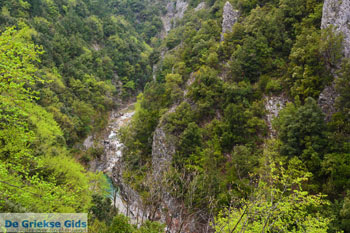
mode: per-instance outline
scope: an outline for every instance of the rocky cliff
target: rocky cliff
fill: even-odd
[[[177,0],[175,1],[171,1],[167,4],[166,8],[167,10],[165,15],[161,17],[163,24],[164,29],[162,35],[160,35],[164,38],[173,27],[175,26],[176,20],[183,18],[185,11],[187,10],[188,4],[186,1],[181,0]]]
[[[324,1],[322,21],[321,26],[322,28],[326,28],[330,26],[331,25],[335,26],[335,30],[342,32],[344,36],[344,55],[345,57],[349,57],[350,53],[350,1],[348,0],[326,0]]]
[[[156,178],[160,177],[163,172],[167,170],[171,163],[173,154],[175,153],[175,147],[174,142],[170,140],[170,135],[167,135],[164,129],[162,121],[157,128],[154,133],[153,139],[152,152],[152,162],[153,174],[155,178]]]
[[[206,6],[205,2],[200,2],[202,3],[199,3],[195,9],[195,12],[206,8]]]
[[[343,53],[344,57],[350,57],[350,5],[350,1],[346,0],[342,1],[338,0],[324,0],[323,13],[321,27],[326,28],[332,25],[334,26],[335,30],[342,33],[344,37],[343,46]],[[334,83],[326,87],[321,93],[319,97],[318,103],[321,108],[326,115],[326,119],[329,120],[332,115],[336,110],[335,105],[335,101],[338,95],[335,90]]]
[[[161,218],[162,222],[166,222],[168,227],[168,232],[204,232],[204,229],[209,229],[206,217],[196,215],[187,213],[183,203],[172,196],[165,186],[169,186],[163,182],[168,180],[167,179],[166,175],[170,169],[173,157],[176,151],[176,141],[173,136],[166,132],[164,120],[160,120],[160,122],[153,134],[152,155],[152,175],[151,179],[153,182],[148,186],[152,188],[154,186],[159,188],[153,190],[158,193],[161,203],[158,207],[157,215],[162,216]],[[174,26],[174,20],[177,20],[183,17],[183,13],[186,11],[188,4],[180,0],[168,3],[167,8],[167,14],[162,18],[164,26],[165,33],[168,33]],[[239,12],[233,9],[232,5],[227,1],[223,10],[222,33],[221,38],[223,39],[224,33],[232,32],[232,28],[239,18]],[[188,88],[192,85],[196,78],[193,72],[183,88],[184,101],[191,102],[187,97]],[[175,111],[180,104],[175,104],[163,115],[162,119],[165,119],[167,115]],[[194,10],[195,12],[207,8],[206,4],[202,2],[198,4]],[[203,220],[200,225],[198,219]]]
[[[223,12],[222,31],[221,37],[221,41],[223,41],[224,37],[224,34],[227,33],[231,32],[232,30],[233,25],[236,23],[239,17],[239,12],[238,10],[234,10],[232,5],[227,1],[224,6]]]
[[[160,221],[167,223],[167,232],[174,233],[180,232],[187,233],[191,233],[198,232],[199,227],[194,215],[189,215],[183,203],[172,196],[169,189],[173,188],[169,183],[169,179],[168,175],[174,155],[176,151],[176,140],[173,135],[167,132],[165,128],[166,122],[162,119],[165,119],[167,115],[176,111],[178,104],[174,104],[163,116],[158,125],[153,135],[152,154],[152,175],[150,178],[151,181],[146,181],[149,187],[154,190],[153,193],[157,193],[159,199],[159,204],[156,211],[156,215],[160,216]],[[192,82],[187,82],[186,88],[187,85]]]
[[[288,100],[285,96],[281,95],[279,96],[273,96],[265,97],[265,103],[266,117],[266,121],[269,128],[269,132],[271,137],[274,137],[276,133],[272,127],[272,122],[273,118],[277,117],[279,113],[285,106],[288,101]]]

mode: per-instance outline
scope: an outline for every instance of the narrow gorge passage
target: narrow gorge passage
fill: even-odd
[[[128,189],[132,190],[122,182],[121,172],[120,169],[122,166],[121,162],[123,145],[120,140],[119,135],[119,130],[131,120],[135,112],[133,109],[134,102],[125,107],[119,110],[113,110],[110,115],[109,123],[106,129],[106,134],[101,144],[103,144],[104,152],[101,159],[95,160],[90,164],[92,170],[97,171],[102,171],[105,175],[110,187],[108,190],[112,203],[118,210],[118,212],[131,218],[132,223],[136,224],[142,221],[143,213],[135,204],[131,203],[123,190]],[[91,141],[91,136],[86,139]],[[87,141],[83,144],[89,144]]]

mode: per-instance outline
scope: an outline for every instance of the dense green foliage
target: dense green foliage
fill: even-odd
[[[131,185],[141,193],[146,201],[149,196],[146,177],[151,175],[152,165],[152,144],[155,130],[162,130],[175,149],[171,166],[166,177],[172,184],[172,194],[194,214],[199,210],[207,214],[198,221],[211,220],[230,205],[232,218],[237,220],[244,210],[243,206],[253,204],[244,220],[252,223],[250,232],[261,232],[263,224],[269,223],[267,231],[279,231],[281,226],[303,232],[331,232],[348,229],[348,198],[344,198],[349,187],[349,124],[348,120],[349,90],[349,63],[345,58],[338,75],[337,89],[340,94],[337,100],[338,111],[328,123],[316,101],[323,89],[333,81],[332,69],[339,67],[342,47],[342,35],[335,32],[332,27],[320,30],[323,0],[280,0],[268,1],[236,0],[230,1],[235,8],[240,10],[241,16],[230,33],[224,35],[224,40],[220,41],[222,11],[225,1],[206,1],[208,9],[193,11],[199,1],[190,1],[190,8],[184,17],[162,42],[159,49],[168,51],[160,61],[156,81],[149,84],[138,100],[135,118],[122,135],[126,145],[125,158],[129,171],[125,177]],[[288,164],[294,161],[303,173],[281,181],[289,189],[284,193],[280,183],[269,182],[277,175],[273,172],[268,177],[264,171],[267,165],[264,159],[269,131],[266,121],[265,101],[267,96],[281,96],[289,102],[272,124],[277,138],[272,144],[274,148],[270,163],[279,164],[279,169],[288,169]],[[217,219],[217,232],[227,223],[227,213],[222,212]],[[280,208],[266,195],[271,192],[276,194]],[[272,209],[274,216],[270,218],[265,211]],[[332,202],[321,201],[319,193],[323,193],[322,200],[327,199]],[[306,205],[292,202],[296,198]],[[258,219],[249,217],[260,212]],[[312,213],[313,208],[318,210],[318,214]],[[292,217],[301,215],[299,220]],[[255,203],[260,198],[260,205]]]
[[[113,232],[113,225],[120,220],[112,221],[116,213],[108,199],[104,199],[104,180],[101,174],[88,172],[77,160],[86,163],[93,157],[97,157],[102,153],[98,147],[85,152],[79,151],[79,142],[89,134],[95,131],[100,131],[106,126],[108,113],[119,102],[132,96],[150,80],[152,63],[149,57],[153,50],[148,44],[157,33],[162,25],[159,18],[161,7],[154,4],[146,4],[142,1],[46,0],[23,1],[21,0],[1,1],[0,6],[0,164],[0,212],[90,212],[93,225],[94,218],[107,228],[112,227],[105,232]],[[141,232],[158,232],[161,226],[154,223],[146,223]],[[133,24],[134,19],[141,22],[137,25]],[[135,231],[137,227],[130,225]]]
[[[298,162],[291,160],[288,167],[285,171],[281,163],[278,167],[272,162],[269,166],[268,172],[265,173],[264,180],[259,180],[254,190],[247,199],[240,200],[240,207],[233,209],[233,211],[228,210],[220,212],[215,224],[216,232],[310,232],[327,232],[331,216],[325,217],[319,212],[320,208],[328,204],[321,195],[309,195],[307,191],[303,191],[302,184],[309,179],[310,173],[305,173],[298,177],[295,166]]]
[[[79,143],[90,133],[100,131],[106,127],[108,112],[120,102],[134,96],[143,88],[143,93],[138,95],[134,116],[131,122],[121,133],[123,144],[124,180],[139,193],[145,204],[156,210],[161,208],[159,202],[163,191],[175,198],[188,217],[193,217],[199,223],[207,223],[218,232],[325,232],[350,231],[350,79],[350,60],[341,58],[343,37],[331,27],[320,30],[323,0],[229,0],[240,13],[240,18],[221,41],[221,26],[224,0],[205,0],[206,8],[199,10],[194,9],[202,1],[188,0],[189,6],[184,16],[165,37],[161,38],[163,27],[161,16],[165,14],[167,1],[125,0],[0,0],[0,212],[89,212],[90,231],[103,233],[112,232],[155,233],[164,231],[164,226],[156,222],[147,221],[138,227],[112,207],[111,200],[104,194],[104,180],[101,175],[88,172],[76,160],[86,164],[103,153],[103,148],[92,148],[85,152],[79,151]],[[172,159],[159,181],[150,181],[157,166],[152,165],[154,140],[159,140],[171,152]],[[337,76],[334,87],[337,92],[336,111],[327,121],[316,101],[323,89],[334,81],[335,72]],[[266,102],[269,97],[279,97],[288,102],[272,122],[272,129],[267,117]],[[165,138],[153,138],[158,134]]]
[[[45,52],[40,55],[42,61],[38,76],[48,81],[36,87],[40,90],[40,105],[44,107],[51,113],[62,129],[67,143],[71,146],[92,131],[102,129],[106,123],[106,112],[115,106],[116,96],[128,97],[141,88],[149,80],[151,72],[151,62],[148,57],[152,52],[152,48],[145,43],[155,36],[154,30],[159,31],[160,25],[157,17],[160,7],[154,6],[145,6],[144,1],[134,1],[134,5],[129,1],[90,1],[86,0],[66,1],[53,0],[19,1],[12,1],[0,1],[0,28],[19,24],[23,21],[33,29],[32,38],[35,43],[42,46]],[[141,20],[140,28],[135,28],[132,22],[137,19]],[[118,94],[115,89],[119,84]],[[152,14],[152,18],[144,16]]]
[[[0,49],[1,53],[0,62],[1,66],[0,113],[0,183],[1,197],[0,211],[5,212],[65,212],[86,211],[89,207],[92,193],[99,192],[96,188],[92,188],[91,184],[100,182],[100,178],[96,175],[85,172],[83,167],[70,157],[65,145],[63,133],[54,119],[52,114],[36,103],[38,92],[32,90],[37,83],[44,83],[45,81],[36,76],[37,69],[35,65],[39,61],[39,56],[42,50],[30,41],[30,30],[25,27],[17,32],[14,28],[7,29],[0,37]]]
[[[131,224],[129,218],[121,214],[116,214],[118,215],[115,215],[110,225],[108,227],[105,223],[98,220],[94,220],[93,225],[89,227],[89,232],[100,233],[154,233],[158,233],[163,232],[164,228],[164,225],[160,224],[161,223],[155,222],[147,221],[139,227],[137,225]]]

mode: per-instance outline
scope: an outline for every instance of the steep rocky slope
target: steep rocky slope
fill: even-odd
[[[166,6],[166,14],[161,17],[163,24],[164,30],[161,34],[162,39],[163,38],[167,35],[170,30],[176,26],[176,21],[183,18],[185,11],[187,10],[188,4],[186,1],[181,0],[178,0],[174,1],[169,1]]]
[[[233,7],[230,2],[227,1],[224,6],[223,10],[223,14],[222,27],[221,41],[223,41],[224,37],[224,34],[227,33],[232,32],[232,28],[233,26],[237,21],[239,17],[239,12],[238,10],[234,10]]]
[[[328,170],[334,155],[343,153],[329,146],[333,129],[329,129],[322,113],[315,100],[320,96],[319,103],[329,120],[334,110],[335,91],[330,91],[333,86],[323,88],[330,80],[331,73],[323,54],[323,45],[333,43],[321,29],[321,17],[323,29],[329,24],[338,25],[335,30],[347,33],[346,22],[348,3],[326,1],[323,7],[319,0],[308,5],[302,0],[296,4],[293,0],[275,1],[258,1],[258,6],[247,1],[207,1],[203,4],[196,1],[177,1],[167,5],[164,40],[160,48],[161,57],[154,72],[154,81],[147,86],[143,95],[139,97],[139,112],[124,139],[126,145],[130,145],[126,152],[125,162],[129,165],[130,173],[137,173],[137,178],[132,177],[129,182],[143,192],[143,198],[149,205],[151,219],[166,222],[170,232],[213,232],[211,225],[221,210],[227,207],[241,208],[237,201],[250,195],[255,184],[265,176],[266,167],[272,164],[268,159],[275,160],[278,164],[293,162],[296,170],[309,171],[313,174],[309,191],[336,195],[323,184],[332,182]],[[347,41],[343,52],[347,56]],[[177,22],[173,24],[169,18]]]
[[[322,22],[321,26],[323,29],[332,26],[338,32],[342,34],[344,38],[343,41],[343,56],[349,58],[350,56],[350,29],[349,25],[350,19],[350,1],[324,0]],[[318,102],[325,114],[328,120],[331,116],[336,110],[335,105],[335,101],[338,96],[338,94],[335,89],[335,85],[333,81],[333,83],[325,88],[320,95]],[[336,70],[333,70],[333,75],[336,79]]]

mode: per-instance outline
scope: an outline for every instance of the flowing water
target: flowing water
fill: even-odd
[[[104,170],[102,170],[106,173],[111,173],[116,164],[118,163],[122,156],[122,153],[123,145],[120,141],[119,136],[118,138],[118,133],[121,127],[131,120],[132,116],[134,115],[134,111],[130,112],[126,112],[128,108],[122,110],[117,112],[113,112],[112,115],[110,123],[108,127],[109,131],[109,135],[107,139],[105,141],[104,139],[105,152],[106,156],[104,160]]]
[[[91,169],[95,171],[102,171],[106,176],[107,181],[109,184],[108,192],[114,206],[118,209],[120,213],[130,218],[131,223],[136,224],[140,226],[145,220],[150,218],[152,210],[142,202],[140,195],[125,183],[122,178],[122,172],[123,168],[122,159],[124,146],[120,140],[119,135],[120,129],[128,123],[132,118],[135,112],[130,110],[130,106],[129,106],[121,110],[112,112],[107,129],[107,133],[102,143],[104,147],[104,155],[98,160],[93,161],[90,165]],[[180,232],[177,230],[177,225],[181,225],[181,216],[173,216],[170,224],[174,227],[166,228],[165,232]],[[160,211],[158,217],[159,221],[165,223],[166,221],[167,214]],[[84,145],[93,145],[93,137],[89,137],[85,140]],[[168,202],[167,206],[173,208],[176,214],[177,207],[176,203]],[[188,231],[180,231],[184,233]]]
[[[121,195],[119,187],[114,187],[112,180],[113,174],[113,168],[119,164],[122,157],[122,153],[123,145],[120,140],[118,135],[120,128],[130,121],[133,115],[134,115],[134,111],[129,111],[129,106],[117,112],[112,112],[108,129],[109,132],[108,137],[104,141],[104,146],[105,154],[102,166],[103,170],[101,169],[109,178],[108,180],[111,185],[110,191],[110,195],[113,205],[120,211],[118,212],[131,217],[130,214],[130,208],[127,203]]]
[[[101,171],[106,175],[107,182],[109,183],[109,187],[108,192],[113,204],[118,209],[120,213],[130,217],[132,223],[137,224],[141,222],[139,219],[143,219],[143,213],[140,209],[139,198],[136,192],[122,182],[121,176],[120,172],[117,172],[118,168],[122,167],[121,162],[123,145],[120,140],[119,135],[119,130],[129,122],[134,114],[134,111],[130,111],[131,104],[123,109],[111,113],[107,130],[107,136],[103,139],[104,154],[100,160],[94,161],[90,164],[92,170]],[[84,145],[93,145],[91,136],[85,140]],[[126,195],[132,194],[132,198]],[[124,189],[124,193],[120,191]]]

